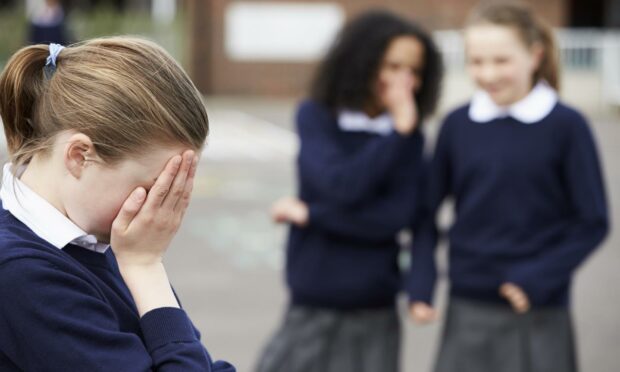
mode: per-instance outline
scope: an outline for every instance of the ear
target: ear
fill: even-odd
[[[87,161],[96,158],[97,156],[94,146],[90,138],[84,134],[80,133],[75,133],[70,136],[66,144],[64,151],[64,164],[69,173],[78,179],[82,176],[83,171],[87,165]]]
[[[534,70],[538,70],[540,68],[544,55],[545,49],[542,43],[538,42],[534,42],[530,48],[530,53],[533,59],[533,66],[532,66]]]

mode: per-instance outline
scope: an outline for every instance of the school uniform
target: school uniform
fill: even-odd
[[[436,276],[434,253],[439,236],[433,217],[445,196],[454,196],[456,220],[448,232],[449,248],[450,301],[435,371],[485,372],[524,371],[532,372],[545,371],[572,372],[576,370],[569,308],[571,279],[574,271],[603,240],[608,230],[607,202],[596,147],[586,120],[575,110],[559,101],[555,91],[541,81],[524,99],[507,108],[497,107],[485,92],[477,92],[471,102],[448,115],[440,132],[430,170],[426,192],[425,219],[414,232],[411,269],[407,283],[410,300],[431,303]],[[499,293],[500,285],[507,282],[518,284],[527,294],[533,309],[525,315],[516,315]]]
[[[9,163],[4,167],[2,187],[0,193],[0,319],[0,371],[235,371],[234,367],[225,362],[214,362],[200,342],[200,335],[184,311],[177,308],[161,308],[152,310],[140,317],[133,299],[120,274],[113,252],[107,244],[99,243],[95,237],[87,234],[45,200],[14,176]]]
[[[401,229],[410,225],[413,220],[422,159],[423,137],[418,131],[407,137],[395,132],[389,114],[370,119],[361,112],[345,111],[333,112],[323,105],[307,100],[300,105],[296,118],[301,145],[298,160],[299,197],[309,206],[309,221],[306,227],[291,226],[287,246],[286,279],[290,293],[290,304],[281,327],[266,348],[256,368],[259,372],[332,371],[397,371],[400,342],[400,326],[395,305],[396,295],[401,289],[401,275],[398,264],[399,245],[395,237]]]

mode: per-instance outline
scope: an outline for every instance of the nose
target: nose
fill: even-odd
[[[404,67],[399,69],[397,73],[399,80],[405,81],[415,87],[417,83],[418,78],[416,74],[410,69],[412,68]]]
[[[410,79],[414,77],[413,71],[405,66],[402,66],[398,68],[395,73],[400,78],[406,79]]]
[[[480,81],[485,84],[495,84],[498,79],[498,72],[496,67],[491,64],[487,63],[479,67],[479,69],[478,74],[477,74]]]

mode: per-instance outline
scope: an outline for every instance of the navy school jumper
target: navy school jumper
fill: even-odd
[[[183,309],[162,308],[149,311],[140,318],[134,302],[121,276],[111,248],[103,254],[70,244],[59,249],[40,238],[2,207],[0,202],[0,371],[116,371],[204,371],[235,372],[234,367],[225,362],[213,362],[200,341],[200,336]]]
[[[396,293],[402,288],[402,279],[397,262],[399,247],[396,237],[398,231],[410,225],[414,219],[417,190],[417,185],[422,178],[421,171],[423,138],[418,130],[408,137],[394,132],[384,136],[372,133],[342,131],[338,126],[336,114],[324,106],[312,101],[305,101],[299,107],[296,118],[301,145],[298,161],[299,197],[310,206],[309,224],[303,228],[291,226],[287,250],[286,274],[293,305],[344,310],[394,307]]]
[[[572,273],[603,240],[608,230],[608,214],[603,179],[593,137],[586,121],[576,110],[558,102],[549,115],[537,123],[525,124],[509,117],[495,119],[487,123],[472,122],[468,117],[469,105],[459,108],[447,116],[439,135],[429,174],[424,207],[426,216],[414,231],[412,267],[407,284],[411,301],[431,302],[436,279],[435,250],[439,237],[434,215],[443,199],[454,196],[456,219],[449,232],[449,273],[452,295],[470,299],[506,303],[497,293],[501,284],[509,281],[523,288],[534,306],[568,306]]]

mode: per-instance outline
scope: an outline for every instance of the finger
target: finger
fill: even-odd
[[[196,156],[193,162],[188,175],[188,179],[186,181],[186,188],[183,196],[179,204],[175,207],[175,211],[179,214],[178,221],[179,219],[179,226],[182,221],[186,212],[190,202],[193,189],[194,182],[194,178],[198,161],[198,157]]]
[[[521,309],[525,309],[529,307],[529,302],[526,296],[522,295],[518,295],[520,296],[515,296],[513,302],[517,307]]]
[[[528,305],[526,301],[515,301],[513,304],[515,309],[519,312],[521,312],[525,311],[528,307]]]
[[[186,210],[189,205],[193,188],[197,165],[198,162],[198,158],[195,154],[190,160],[189,165],[189,169],[186,176],[183,187],[182,193],[180,198],[177,202],[174,208],[175,211],[182,211]]]
[[[425,322],[434,320],[436,316],[436,311],[430,306],[425,303],[417,302],[411,306],[411,314],[415,321],[421,321],[426,321]]]
[[[525,303],[521,304],[515,304],[513,307],[513,308],[517,313],[521,314],[525,313],[529,311],[529,304]]]
[[[509,301],[511,305],[516,312],[521,313],[528,311],[530,306],[529,301],[527,297],[524,293],[519,293],[515,292],[514,294],[509,297],[508,298]]]
[[[430,308],[426,308],[425,310],[424,308],[424,314],[423,312],[424,317],[427,321],[431,321],[435,319],[436,317],[436,312],[434,309]]]
[[[503,292],[503,295],[508,298],[511,298],[515,296],[515,289],[511,287],[506,287]]]
[[[505,283],[500,286],[500,290],[499,291],[502,296],[506,297],[510,295],[516,288],[516,286],[511,283]]]
[[[278,208],[274,210],[272,215],[275,222],[280,223],[288,223],[292,221],[292,218],[290,210],[288,207],[284,207],[280,206]]]
[[[272,206],[270,213],[271,219],[275,222],[280,222],[280,215],[279,210],[275,207],[277,206]]]
[[[122,205],[120,210],[112,225],[113,232],[121,233],[126,231],[133,220],[140,210],[146,197],[146,189],[139,187],[132,192]]]
[[[506,290],[507,296],[517,300],[524,299],[528,298],[521,288],[515,286],[511,286]]]
[[[171,184],[170,189],[166,196],[162,202],[162,207],[171,210],[173,210],[183,195],[185,188],[188,175],[193,163],[194,155],[193,151],[189,150],[182,153],[182,161],[178,171],[175,176]]]
[[[416,309],[413,313],[413,318],[415,322],[419,324],[423,324],[431,322],[435,320],[436,316],[435,312],[433,309],[427,308],[423,308],[421,309]]]
[[[301,227],[303,227],[307,225],[309,218],[309,208],[307,204],[299,200],[298,199],[296,209],[297,211],[296,216],[297,214],[296,220],[297,218],[296,224]]]
[[[273,211],[280,210],[284,210],[288,209],[292,205],[294,205],[294,199],[291,197],[282,197],[274,202],[272,205],[272,209]]]
[[[179,210],[180,214],[179,221],[182,221],[191,199],[191,195],[193,190],[194,182],[195,175],[198,162],[198,158],[199,157],[195,156],[186,181],[186,187],[182,198],[180,203],[175,207],[175,210]]]
[[[408,72],[407,70],[405,79],[407,86],[412,87],[415,83],[416,78],[415,77],[409,70]]]
[[[401,73],[400,73],[394,85],[400,90],[408,90],[413,84],[413,79],[411,75],[407,72],[406,71]]]
[[[272,219],[276,222],[281,222],[282,217],[283,213],[282,212],[283,208],[281,206],[282,203],[281,200],[277,200],[279,201],[274,202],[272,206],[271,205],[270,214]]]
[[[416,87],[418,88],[422,85],[422,81],[419,77],[414,75],[415,76],[412,76],[413,87],[416,88]]]
[[[512,303],[510,304],[517,306],[524,301],[524,298],[518,294],[514,293],[512,293],[512,294],[508,296],[508,300]]]
[[[413,311],[414,319],[418,321],[424,321],[428,319],[430,314],[431,313],[427,310],[429,309],[421,308],[415,308]]]
[[[517,292],[513,292],[510,297],[512,298],[513,302],[517,303],[521,303],[525,301],[525,296],[521,293]]]
[[[179,155],[175,155],[167,162],[165,167],[158,177],[155,183],[148,193],[145,204],[145,208],[150,210],[160,208],[169,191],[173,181],[180,168],[182,157]]]
[[[531,305],[527,299],[525,303],[524,303],[522,312],[524,312],[524,313],[529,311],[531,307]]]
[[[289,223],[290,221],[290,219],[285,215],[276,215],[273,217],[273,221],[276,223]]]

